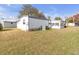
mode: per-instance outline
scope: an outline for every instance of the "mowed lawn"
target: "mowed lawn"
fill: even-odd
[[[48,55],[48,54],[52,55],[52,54],[56,55],[60,55],[65,54],[65,55],[74,54],[79,54],[79,27],[67,27],[69,28],[59,29],[54,29],[42,31],[28,31],[26,32],[15,29],[10,30],[0,31],[0,54],[6,54],[4,55],[8,54],[10,55],[14,54],[12,55],[18,55],[16,54],[21,55],[26,55],[24,54],[29,55],[41,55],[39,54],[44,55]]]

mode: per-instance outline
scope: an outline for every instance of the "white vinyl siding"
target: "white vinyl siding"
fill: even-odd
[[[36,29],[41,27],[45,27],[48,26],[48,20],[44,20],[32,18],[29,18],[29,24],[30,22],[29,29],[35,29],[36,27]]]

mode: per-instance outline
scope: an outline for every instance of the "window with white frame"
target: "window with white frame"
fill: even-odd
[[[55,23],[55,26],[59,26],[59,23]]]
[[[51,26],[54,26],[54,23],[51,23]]]
[[[59,23],[51,23],[51,26],[59,26]]]

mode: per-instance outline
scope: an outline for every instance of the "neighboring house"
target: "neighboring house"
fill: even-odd
[[[16,28],[17,26],[17,21],[15,20],[10,20],[12,19],[8,20],[0,20],[1,25],[2,23],[3,28]]]
[[[59,29],[64,28],[65,28],[66,24],[66,22],[61,20],[52,20],[50,24],[50,27],[53,28]]]
[[[67,26],[75,26],[75,23],[67,23]]]
[[[67,26],[79,26],[79,22],[74,22],[76,23],[67,23]]]
[[[17,28],[22,30],[26,31],[34,29],[41,29],[41,27],[44,31],[46,28],[47,26],[48,28],[48,24],[49,24],[47,19],[38,19],[37,17],[31,16],[23,16],[22,19],[21,17],[17,23]]]

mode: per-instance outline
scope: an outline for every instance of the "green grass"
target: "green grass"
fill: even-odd
[[[11,54],[18,55],[16,54],[21,55],[27,54],[30,55],[38,55],[36,54],[41,55],[39,54],[44,55],[46,55],[51,54],[49,55],[53,54],[60,55],[66,54],[65,55],[73,54],[74,55],[79,54],[79,27],[67,27],[69,28],[59,29],[54,29],[43,31],[28,31],[26,32],[15,29],[11,30],[5,30],[0,32],[0,54],[6,54],[13,55]]]

